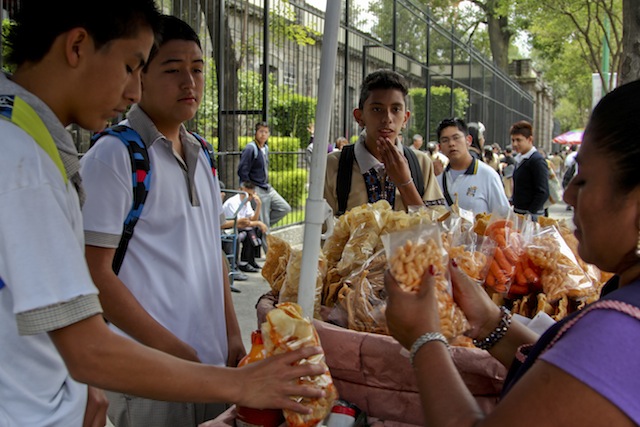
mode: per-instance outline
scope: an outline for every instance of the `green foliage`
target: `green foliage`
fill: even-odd
[[[294,169],[297,164],[299,154],[298,153],[300,142],[297,138],[291,137],[284,137],[272,136],[268,139],[269,153],[269,173],[280,171],[285,171]],[[238,138],[239,149],[242,150],[253,140],[253,136],[244,136]],[[274,152],[295,152],[295,154],[271,154]]]
[[[528,19],[533,51],[534,67],[543,73],[545,82],[550,85],[557,103],[555,115],[560,122],[562,130],[585,126],[591,107],[591,90],[592,72],[606,75],[602,61],[603,42],[605,34],[604,22],[608,19],[610,23],[609,41],[611,72],[617,72],[620,65],[622,26],[622,0],[518,0],[520,13]]]
[[[214,60],[208,57],[205,61],[205,87],[202,101],[193,123],[189,123],[189,128],[197,130],[204,138],[212,144],[217,152],[218,144],[217,138],[213,137],[214,131],[218,126],[218,100],[217,91],[216,70]]]
[[[252,71],[242,70],[238,72],[239,104],[242,109],[253,110],[258,110],[262,109],[262,94],[263,88],[262,77],[259,73]],[[270,75],[269,82],[269,92],[272,94],[275,90],[274,78]]]
[[[310,45],[314,45],[316,41],[314,37],[319,37],[321,33],[298,23],[297,20],[296,9],[290,5],[288,0],[281,0],[275,3],[275,9],[270,14],[270,27],[274,35],[273,42],[277,45],[282,45],[282,40],[289,40],[294,42],[300,46]]]
[[[6,19],[2,19],[2,39],[5,40],[9,32],[12,25],[13,25],[13,21]],[[10,51],[10,47],[6,43],[2,43],[2,50],[1,54],[2,58],[6,58]],[[2,71],[7,72],[11,72],[13,71],[12,67],[7,64],[3,62]]]
[[[301,145],[294,149],[304,148],[309,140],[310,134],[307,128],[314,121],[317,102],[315,98],[308,97],[294,93],[289,87],[276,85],[273,76],[270,75],[269,80],[270,109],[269,114],[272,134],[296,137]],[[260,74],[252,71],[240,71],[239,100],[243,109],[254,110],[262,110],[262,82]]]
[[[316,99],[297,94],[289,94],[289,96],[281,97],[278,101],[272,104],[272,123],[275,133],[282,135],[288,135],[296,137],[300,145],[296,148],[305,148],[310,138],[310,134],[308,128],[309,124],[314,122],[317,102]]]
[[[252,136],[241,136],[239,137],[238,138],[238,144],[239,150],[243,150],[249,142],[250,142],[255,138]],[[270,141],[269,144],[270,145],[271,145]]]
[[[393,37],[393,18],[395,17],[397,24],[396,48],[401,52],[413,58],[422,62],[426,62],[426,57],[427,53],[426,44],[428,29],[423,13],[416,14],[414,10],[409,10],[402,4],[399,1],[396,6],[396,14],[394,15],[393,0],[372,0],[369,5],[369,12],[377,18],[374,23],[371,30],[373,36],[378,39],[381,43],[388,45],[392,43]],[[424,10],[427,10],[429,1],[422,0],[418,3],[424,4]]]
[[[269,182],[274,188],[294,209],[303,206],[307,194],[306,185],[308,178],[308,171],[304,168],[296,168],[291,170],[273,171],[269,171]]]
[[[451,116],[451,89],[447,86],[432,86],[430,90],[431,97],[430,102],[429,139],[435,139],[435,131],[438,123],[443,119]],[[425,99],[427,95],[426,88],[413,88],[409,90],[412,107],[412,113],[408,136],[418,133],[422,135],[426,135],[425,125],[426,111]],[[468,93],[463,89],[459,88],[455,88],[453,92],[453,107],[454,115],[458,117],[465,117],[466,110],[469,106],[469,100]]]

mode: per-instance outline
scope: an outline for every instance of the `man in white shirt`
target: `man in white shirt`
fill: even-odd
[[[238,194],[226,200],[223,205],[223,209],[224,213],[227,218],[233,217],[237,214],[239,235],[238,239],[242,244],[242,249],[238,267],[241,271],[248,272],[256,272],[262,267],[255,262],[255,248],[261,247],[261,238],[267,232],[268,228],[265,223],[259,220],[262,202],[260,198],[255,191],[255,185],[251,182],[243,182],[240,187],[241,191],[246,192],[248,196],[242,194]],[[241,204],[247,196],[249,200],[243,205]],[[255,211],[251,203],[254,200],[256,204]]]
[[[471,137],[463,120],[455,118],[445,119],[438,125],[437,132],[438,139],[443,153],[449,159],[449,163],[442,174],[438,175],[437,179],[449,207],[456,201],[460,208],[477,213],[491,213],[496,212],[502,214],[509,210],[509,205],[498,173],[486,164],[472,157],[469,151],[469,147],[471,143]]]

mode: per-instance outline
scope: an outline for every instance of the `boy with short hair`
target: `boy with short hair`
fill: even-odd
[[[346,210],[383,199],[387,200],[395,210],[405,210],[410,206],[444,206],[444,200],[433,173],[433,166],[427,155],[413,152],[418,162],[425,190],[420,194],[414,183],[405,153],[399,138],[410,116],[410,112],[406,108],[407,86],[402,75],[390,70],[378,70],[368,75],[362,83],[359,104],[353,113],[355,119],[364,130],[353,147],[355,158],[351,167],[351,182],[337,182],[340,160],[349,146],[344,147],[342,151],[328,154],[324,193],[324,197],[335,213],[339,213],[338,186],[350,185],[346,206]]]
[[[209,158],[196,137],[188,132],[183,123],[195,116],[204,91],[204,60],[198,35],[187,23],[173,16],[163,15],[158,39],[141,74],[142,92],[140,101],[132,107],[121,124],[134,130],[147,148],[151,173],[147,198],[118,272],[112,267],[123,233],[123,226],[133,199],[132,170],[128,149],[117,136],[101,136],[81,160],[81,171],[88,198],[83,209],[87,261],[100,295],[106,318],[115,332],[180,358],[220,366],[235,366],[245,353],[231,297],[226,268],[220,243],[220,220],[223,215],[217,174],[213,173]],[[109,415],[116,426],[147,424],[157,426],[197,425],[216,416],[225,409],[222,404],[204,406],[172,402],[156,401],[109,392]]]
[[[17,67],[13,76],[0,75],[0,260],[0,361],[0,415],[6,425],[44,425],[58,427],[106,424],[106,405],[96,405],[95,393],[76,381],[157,399],[193,401],[243,401],[243,405],[261,407],[294,406],[299,410],[306,410],[287,397],[300,394],[321,395],[319,391],[292,385],[287,381],[304,375],[322,373],[322,369],[290,366],[292,362],[315,351],[303,351],[247,369],[232,370],[187,362],[148,348],[110,332],[103,319],[98,294],[85,263],[80,206],[83,194],[75,145],[65,127],[72,123],[96,130],[140,98],[140,73],[152,45],[159,15],[153,0],[70,0],[63,2],[33,0],[23,3],[8,40],[12,51],[10,59]]]
[[[255,248],[260,246],[262,239],[266,238],[267,226],[263,222],[259,220],[262,201],[256,192],[255,185],[250,182],[243,182],[240,186],[240,191],[247,193],[247,196],[241,193],[233,196],[226,200],[223,204],[223,209],[226,217],[232,217],[237,211],[237,227],[239,234],[239,242],[242,243],[242,248],[240,258],[238,262],[238,267],[241,271],[254,273],[259,271],[261,267],[255,260]],[[252,205],[252,200],[256,205],[255,211]],[[246,197],[248,201],[241,205]]]
[[[441,121],[437,128],[437,137],[443,153],[449,159],[449,163],[442,174],[438,175],[437,179],[446,200],[450,208],[456,201],[459,207],[476,213],[497,213],[503,215],[509,211],[509,205],[498,173],[488,165],[472,156],[469,150],[472,138],[464,121],[458,118],[448,118]]]
[[[239,163],[237,172],[241,182],[251,182],[255,184],[256,188],[256,192],[262,201],[260,219],[269,227],[273,226],[291,211],[291,207],[288,203],[269,183],[268,170],[269,156],[268,139],[270,135],[270,129],[268,123],[264,122],[260,122],[255,125],[255,131],[254,140],[243,149]],[[263,246],[266,250],[266,239],[263,239]]]
[[[549,197],[549,169],[545,159],[537,150],[533,143],[533,126],[528,122],[523,120],[513,124],[510,129],[511,140],[513,148],[518,154],[515,159],[517,163],[513,175],[513,181],[514,185],[512,198],[514,211],[520,214],[531,214],[534,219],[544,214],[544,205]]]

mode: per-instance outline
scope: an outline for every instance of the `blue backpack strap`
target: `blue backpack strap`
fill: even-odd
[[[5,283],[2,278],[1,276],[0,278],[0,290],[5,287]]]
[[[132,173],[133,203],[123,225],[123,232],[112,265],[113,271],[118,274],[125,256],[129,241],[132,239],[135,226],[142,212],[143,207],[150,188],[150,181],[152,173],[147,149],[140,136],[136,131],[129,127],[122,125],[116,125],[100,132],[92,137],[92,145],[103,136],[110,135],[118,138],[127,148],[130,156]]]
[[[203,149],[209,160],[213,175],[216,176],[216,168],[215,153],[212,145],[206,141],[203,137],[198,134],[194,132],[190,132],[198,141],[201,145]]]

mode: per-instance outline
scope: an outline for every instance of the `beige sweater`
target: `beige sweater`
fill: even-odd
[[[440,205],[444,205],[445,202],[433,171],[433,166],[429,157],[423,153],[416,153],[423,174],[424,184],[424,192],[423,199],[426,206]],[[341,152],[331,152],[327,158],[327,165],[325,178],[324,197],[333,210],[334,214],[338,211],[338,203],[336,185],[339,161]],[[347,204],[347,210],[368,203],[368,195],[364,180],[356,160],[354,160],[353,165],[352,179],[350,192]],[[396,189],[396,194],[394,210],[406,210],[399,191]]]

